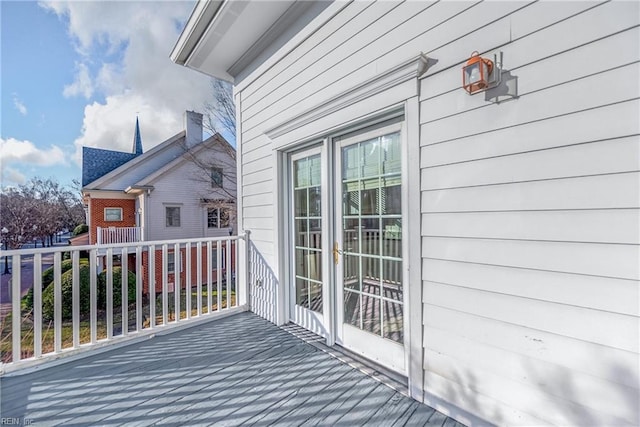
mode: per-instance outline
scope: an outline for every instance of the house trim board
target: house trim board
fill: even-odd
[[[272,140],[310,124],[320,119],[343,109],[360,101],[364,101],[379,93],[396,86],[401,83],[421,76],[427,69],[427,57],[421,53],[417,56],[410,59],[338,95],[328,100],[323,103],[303,112],[281,124],[270,129],[265,132]],[[276,149],[281,147],[275,145]]]
[[[83,193],[87,195],[92,199],[134,199],[137,197],[135,194],[127,193],[122,190],[97,190],[83,189]]]
[[[405,263],[405,283],[412,284],[419,284],[419,286],[407,286],[404,291],[408,293],[406,300],[409,310],[409,316],[405,316],[405,331],[409,331],[405,352],[409,395],[419,401],[423,401],[424,391],[424,374],[423,363],[424,359],[423,326],[423,307],[422,264],[421,239],[414,237],[422,235],[421,230],[422,218],[421,209],[420,136],[420,128],[419,119],[420,109],[419,94],[405,101],[405,120],[404,124],[406,143],[406,148],[402,166],[407,172],[404,176],[403,183],[406,189],[403,195],[407,197],[402,210],[407,213],[407,222],[403,232],[403,251],[408,254]]]

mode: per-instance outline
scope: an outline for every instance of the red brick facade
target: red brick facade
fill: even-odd
[[[89,202],[90,221],[89,219],[90,229],[89,228],[90,237],[90,244],[97,244],[97,227],[136,227],[135,199],[113,199],[91,198]],[[105,221],[104,208],[122,208],[122,221]]]
[[[155,268],[155,287],[156,293],[162,292],[162,249],[156,249],[154,266]],[[143,279],[143,293],[147,294],[149,291],[149,260],[148,251],[142,253]],[[191,286],[197,285],[197,250],[194,244],[191,249]],[[180,251],[180,262],[182,266],[179,273],[180,279],[180,288],[184,289],[186,282],[186,270],[185,265],[186,261],[185,257],[186,251],[184,247]],[[201,270],[203,287],[207,282],[207,263],[208,255],[206,245],[202,246],[202,263]],[[223,243],[222,250],[225,255],[220,269],[216,268],[211,268],[211,279],[212,283],[217,283],[217,275],[219,270],[222,275],[226,269],[226,255],[228,252]],[[231,270],[235,271],[236,258],[235,249],[235,241],[230,244],[231,250]],[[175,284],[175,273],[169,273],[168,276],[169,291],[172,292]],[[135,264],[130,263],[131,271],[135,271]],[[169,247],[169,252],[172,253],[173,249]],[[215,242],[213,248],[215,251]]]

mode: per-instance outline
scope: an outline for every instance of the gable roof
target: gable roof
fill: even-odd
[[[140,155],[131,154],[133,157],[126,162],[121,164],[107,173],[83,185],[83,189],[122,190],[144,178],[149,173],[145,170],[155,170],[163,166],[168,162],[179,156],[184,151],[185,135],[185,131],[182,131],[146,152]],[[146,167],[139,167],[143,165]]]
[[[218,146],[221,153],[228,155],[231,160],[235,160],[235,149],[230,145],[226,139],[219,134],[214,134],[214,135],[190,148],[189,150],[185,151],[178,157],[144,177],[139,181],[135,183],[134,187],[139,187],[150,186],[159,177],[186,162],[190,161],[188,157],[191,156],[195,156],[201,151],[205,149],[210,149]]]
[[[88,147],[83,147],[82,158],[82,186],[84,187],[88,184],[98,179],[124,164],[135,158],[138,154]]]

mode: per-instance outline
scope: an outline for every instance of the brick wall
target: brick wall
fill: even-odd
[[[97,227],[136,227],[135,199],[112,199],[92,198],[90,201],[90,244],[97,244]],[[123,212],[122,221],[104,221],[104,209],[108,207],[121,208]]]
[[[155,284],[156,294],[162,292],[162,249],[156,249],[154,266],[155,268]],[[143,277],[143,293],[147,294],[149,291],[149,260],[148,251],[142,253]],[[196,287],[197,281],[197,250],[194,244],[191,249],[191,285]],[[185,265],[186,261],[185,256],[186,251],[184,247],[180,251],[180,262],[182,266],[179,276],[180,287],[184,290],[186,282],[186,270]],[[202,263],[201,270],[203,287],[207,282],[207,260],[209,257],[206,246],[202,246]],[[222,264],[219,268],[211,268],[211,277],[212,283],[217,283],[217,275],[219,270],[222,274],[226,267],[226,259],[223,259]],[[232,271],[236,270],[235,242],[232,242],[230,246]],[[169,292],[173,291],[176,280],[176,273],[168,273]],[[223,244],[222,249],[225,255],[229,252]],[[171,248],[169,252],[174,252]],[[175,269],[179,269],[178,264]],[[215,242],[213,248],[215,251]]]

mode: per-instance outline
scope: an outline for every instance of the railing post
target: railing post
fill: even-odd
[[[101,245],[102,243],[102,227],[97,227],[96,230],[96,243],[97,245]]]
[[[250,230],[245,230],[244,234],[245,246],[244,278],[241,295],[239,297],[239,303],[242,304],[242,303],[246,304],[248,310],[251,310],[251,264],[250,260],[251,250]]]
[[[21,360],[21,308],[20,304],[21,300],[21,255],[12,255],[12,275],[11,284],[12,316],[12,361],[15,363]]]

